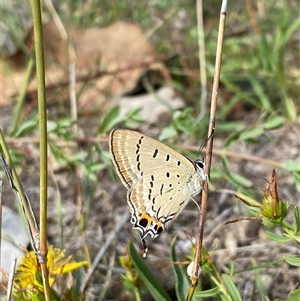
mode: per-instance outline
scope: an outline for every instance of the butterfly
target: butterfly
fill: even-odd
[[[207,177],[204,171],[205,167],[204,159],[192,161],[166,145],[152,138],[138,132],[124,129],[113,129],[110,135],[109,147],[112,159],[117,173],[122,183],[127,189],[127,201],[130,208],[131,216],[131,222],[134,228],[140,230],[140,237],[144,247],[144,252],[143,257],[145,257],[148,249],[144,238],[149,234],[153,239],[159,236],[168,225],[176,218],[191,199],[200,193]]]

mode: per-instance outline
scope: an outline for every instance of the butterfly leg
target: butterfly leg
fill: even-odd
[[[197,201],[193,198],[190,199],[196,204],[196,205],[199,211],[200,213],[201,211],[200,207]]]

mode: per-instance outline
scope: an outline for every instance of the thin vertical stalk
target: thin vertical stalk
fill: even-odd
[[[211,137],[208,139],[206,155],[205,161],[206,165],[205,169],[205,173],[209,176],[211,167],[213,144],[213,134],[215,127],[216,114],[218,94],[221,67],[222,55],[223,43],[225,27],[226,12],[227,6],[227,1],[223,0],[221,9],[220,14],[220,19],[218,35],[216,55],[215,67],[211,101],[210,114],[210,118],[208,132],[207,137]],[[202,265],[201,258],[201,252],[203,241],[204,225],[205,221],[207,204],[208,194],[208,181],[205,181],[205,183],[202,194],[201,205],[201,210],[199,218],[199,226],[197,235],[196,250],[195,254],[194,261],[191,278],[191,282],[190,289],[187,296],[186,300],[191,300],[198,282],[201,266]]]
[[[50,300],[50,290],[48,278],[48,273],[46,261],[47,255],[47,242],[46,238],[47,218],[47,122],[46,105],[45,82],[45,70],[44,61],[43,38],[40,0],[32,0],[32,12],[33,16],[34,38],[35,44],[36,66],[37,82],[38,102],[39,124],[40,152],[40,256],[39,260],[41,267],[45,296],[46,301]]]
[[[195,124],[198,124],[201,120],[206,114],[207,100],[207,77],[206,70],[205,49],[204,29],[203,18],[203,2],[202,0],[198,0],[196,1],[197,13],[197,17],[198,37],[199,59],[200,80],[201,88],[200,111],[200,112],[195,121]]]

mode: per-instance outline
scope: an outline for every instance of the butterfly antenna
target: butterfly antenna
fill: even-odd
[[[209,139],[213,136],[215,128],[213,128],[209,136],[206,136],[206,137],[202,144],[200,145],[198,153],[197,158],[199,158],[200,154],[201,153],[203,149],[206,145]]]

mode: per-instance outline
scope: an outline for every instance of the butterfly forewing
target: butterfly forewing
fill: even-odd
[[[120,178],[124,185],[128,188],[132,186],[133,182],[137,181],[139,177],[140,172],[138,171],[136,161],[134,160],[135,156],[133,145],[137,143],[138,139],[138,135],[135,134],[135,132],[130,132],[126,130],[120,130],[116,129],[111,132],[110,137],[110,151],[112,156],[113,162],[116,168],[116,170]]]
[[[195,167],[191,161],[171,148],[161,143],[154,139],[137,132],[128,130],[115,129],[111,132],[110,139],[110,151],[119,176],[125,186],[128,187],[132,186],[136,181],[142,177],[145,172],[157,172],[161,170],[161,168],[165,168],[167,173],[167,166],[171,167],[172,166],[182,169],[189,170],[191,174],[195,172]]]

